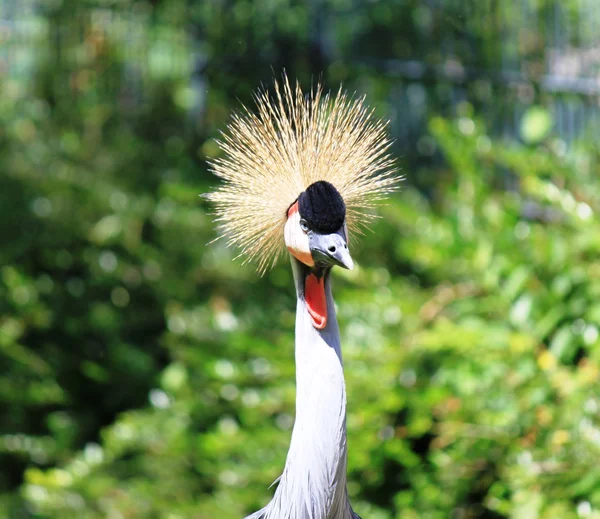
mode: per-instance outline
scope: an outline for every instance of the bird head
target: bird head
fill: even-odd
[[[254,261],[261,275],[275,264],[286,249],[302,264],[321,275],[335,265],[349,269],[354,265],[348,250],[348,229],[353,233],[366,225],[373,216],[366,209],[395,189],[399,181],[389,150],[391,143],[387,135],[387,123],[373,117],[373,111],[364,105],[364,97],[356,98],[347,95],[340,89],[336,95],[325,93],[320,85],[305,94],[297,82],[294,88],[284,74],[281,82],[275,81],[273,94],[265,90],[256,93],[256,111],[246,108],[232,117],[232,122],[218,143],[222,153],[210,163],[211,170],[224,181],[206,197],[214,203],[215,218],[221,235],[248,261]]]
[[[348,249],[348,233],[346,223],[346,208],[343,198],[334,186],[326,181],[317,181],[309,186],[287,210],[287,219],[284,229],[285,244],[289,252],[298,260],[309,267],[326,268],[336,265],[348,269],[352,269],[354,265]]]

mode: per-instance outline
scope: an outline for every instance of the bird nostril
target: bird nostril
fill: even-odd
[[[328,249],[329,252],[334,253],[336,252],[336,247],[332,245]]]

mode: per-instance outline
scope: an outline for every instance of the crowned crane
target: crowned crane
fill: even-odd
[[[282,82],[275,81],[273,96],[264,90],[256,94],[257,113],[246,109],[234,116],[219,145],[224,155],[211,163],[211,170],[225,181],[207,197],[214,202],[214,212],[219,229],[229,244],[238,247],[247,260],[255,260],[261,275],[287,250],[291,261],[297,297],[295,337],[296,389],[296,416],[285,466],[272,501],[246,519],[360,519],[350,506],[346,485],[347,446],[346,435],[346,394],[339,332],[331,286],[330,272],[334,266],[352,270],[353,262],[348,249],[348,232],[357,230],[373,217],[364,210],[394,189],[397,181],[389,152],[390,142],[386,133],[387,123],[374,118],[373,111],[364,106],[364,98],[349,97],[340,89],[336,95],[324,94],[320,84],[305,95],[297,82],[293,89],[284,73]]]

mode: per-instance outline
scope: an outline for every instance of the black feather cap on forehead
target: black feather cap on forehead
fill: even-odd
[[[317,181],[310,185],[298,198],[298,208],[300,216],[307,222],[311,229],[324,234],[328,234],[338,231],[344,223],[346,216],[346,207],[343,199],[339,192],[331,183],[324,181]]]

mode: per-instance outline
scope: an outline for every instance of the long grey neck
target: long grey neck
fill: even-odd
[[[344,519],[354,517],[347,498],[346,481],[346,397],[339,332],[328,272],[325,276],[325,289],[328,315],[326,327],[320,331],[314,328],[306,306],[304,295],[305,278],[310,270],[296,260],[292,259],[297,295],[296,333],[295,346],[296,376],[296,417],[286,464],[273,500],[263,511],[262,517],[270,519]]]

